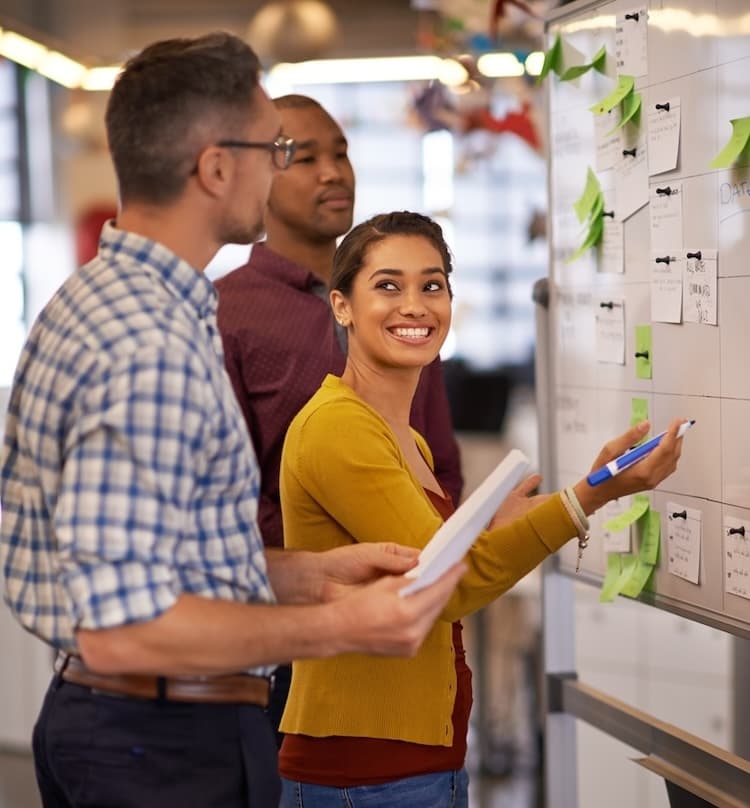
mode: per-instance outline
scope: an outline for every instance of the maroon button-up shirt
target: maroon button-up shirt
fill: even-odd
[[[226,366],[246,420],[261,470],[261,491],[258,520],[266,546],[283,546],[283,537],[279,490],[279,471],[284,437],[292,419],[315,392],[328,372],[341,376],[345,365],[345,357],[336,335],[332,313],[327,299],[319,294],[322,284],[311,272],[273,252],[261,243],[254,246],[248,263],[219,279],[215,284],[219,294],[218,323],[224,345]],[[441,365],[439,359],[423,370],[412,406],[411,423],[426,439],[434,456],[436,477],[455,502],[459,501],[462,485],[459,451],[453,433]]]

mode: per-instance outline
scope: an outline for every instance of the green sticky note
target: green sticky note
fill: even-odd
[[[649,509],[643,521],[640,543],[639,554],[639,560],[647,564],[654,565],[657,563],[660,549],[660,514],[653,510]]]
[[[590,218],[592,218],[600,216],[603,210],[604,206],[604,198],[603,193],[599,192],[596,197],[593,205],[589,214]]]
[[[592,59],[591,65],[598,73],[605,73],[606,67],[606,57],[607,55],[605,46],[602,46]]]
[[[637,597],[642,592],[653,572],[654,567],[650,564],[644,563],[639,559],[635,559],[636,562],[627,580],[624,584],[621,590],[621,594],[633,598]]]
[[[601,187],[597,177],[590,167],[588,167],[584,189],[579,199],[575,202],[573,206],[579,221],[583,223],[595,204],[597,199],[601,192]]]
[[[635,344],[636,376],[640,379],[652,379],[652,332],[651,325],[637,325],[635,328]]]
[[[590,109],[594,114],[600,115],[610,111],[628,95],[634,89],[634,77],[632,76],[623,74],[618,77],[618,83],[616,87],[610,94],[600,101],[593,105]]]
[[[631,412],[630,425],[633,426],[645,420],[648,420],[648,400],[641,398],[631,398]]]
[[[636,568],[638,561],[637,557],[632,554],[623,554],[621,557],[621,569],[620,574],[615,584],[616,591],[618,594],[623,592],[627,587],[630,578]]]
[[[562,68],[562,44],[560,36],[558,34],[553,44],[545,54],[543,64],[539,75],[537,78],[537,83],[543,81],[547,74],[551,71],[559,75]]]
[[[560,76],[561,81],[568,81],[579,77],[593,68],[603,74],[606,57],[606,49],[603,45],[597,52],[591,62],[584,64],[571,66],[564,71]]]
[[[612,532],[618,532],[625,529],[634,523],[643,516],[650,507],[650,503],[647,495],[641,494],[636,494],[633,498],[633,502],[628,510],[621,513],[604,523],[603,529]]]
[[[618,593],[616,586],[620,576],[621,570],[621,557],[619,553],[609,553],[607,559],[607,571],[601,587],[599,602],[610,602],[614,600]]]
[[[585,240],[581,245],[571,256],[566,259],[565,263],[567,264],[572,262],[579,258],[584,252],[600,242],[603,234],[603,222],[601,216],[592,220],[589,231]]]
[[[731,120],[733,130],[732,135],[729,141],[714,159],[709,163],[709,167],[714,168],[727,168],[738,158],[748,144],[750,137],[750,116]]]
[[[607,138],[631,120],[635,125],[639,125],[640,119],[640,112],[642,104],[642,98],[640,93],[632,91],[621,101],[621,116],[619,121],[610,131],[605,134]]]

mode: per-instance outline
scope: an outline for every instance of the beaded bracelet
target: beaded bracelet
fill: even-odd
[[[561,500],[576,528],[578,535],[578,549],[576,567],[576,572],[579,572],[583,553],[587,546],[590,537],[589,530],[589,522],[572,487],[567,487],[561,493]]]

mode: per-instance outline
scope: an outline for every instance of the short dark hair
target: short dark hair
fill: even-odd
[[[200,150],[215,138],[240,138],[250,115],[254,89],[258,86],[260,65],[257,56],[244,41],[228,33],[216,32],[201,37],[164,40],[150,45],[128,61],[116,81],[107,104],[106,122],[109,147],[118,181],[120,195],[122,202],[139,201],[159,204],[173,201],[182,191]]]
[[[334,256],[332,273],[329,285],[330,290],[337,290],[347,297],[351,295],[353,281],[366,261],[368,252],[373,245],[392,235],[422,237],[431,243],[441,256],[449,293],[452,297],[449,276],[452,271],[452,258],[439,224],[429,217],[411,211],[395,211],[374,216],[353,228],[341,242]]]

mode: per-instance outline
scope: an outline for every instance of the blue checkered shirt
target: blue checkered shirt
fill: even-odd
[[[100,629],[153,619],[172,606],[181,593],[238,601],[273,602],[256,516],[260,477],[247,430],[225,371],[216,320],[217,296],[210,281],[163,246],[107,224],[103,230],[98,257],[71,276],[51,299],[33,326],[18,365],[9,404],[0,477],[0,560],[5,575],[5,600],[24,627],[59,649],[74,650],[76,628]]]

